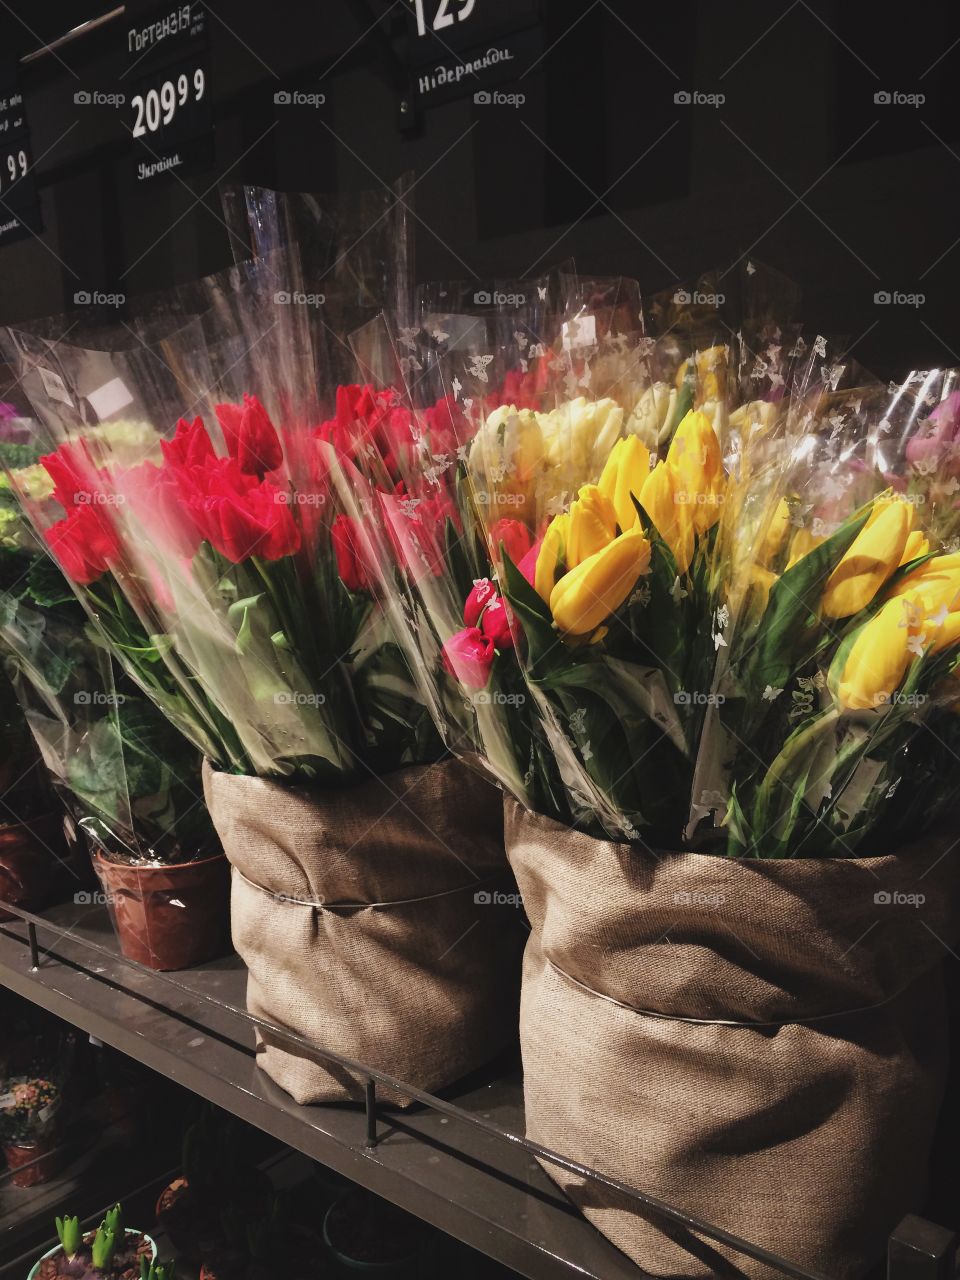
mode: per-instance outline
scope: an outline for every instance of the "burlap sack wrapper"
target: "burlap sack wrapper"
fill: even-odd
[[[904,1214],[921,1207],[947,1065],[941,963],[958,935],[958,856],[951,837],[924,840],[893,857],[840,860],[737,860],[697,854],[654,854],[570,830],[506,801],[506,844],[532,928],[524,959],[520,1025],[528,1137],[803,1266],[843,1280],[860,1276],[884,1255],[886,1239]],[[604,1187],[545,1164],[547,1171],[592,1222],[652,1277],[746,1276],[774,1280],[781,1273],[656,1221]]]
[[[203,769],[207,805],[233,869],[231,920],[234,946],[248,967],[248,1011],[327,1048],[429,1092],[449,1084],[486,1062],[515,1037],[521,936],[517,910],[494,900],[509,874],[504,853],[500,794],[455,760],[409,768],[341,790],[314,791]],[[258,1048],[258,1064],[300,1103],[362,1099],[362,1080],[263,1032]]]

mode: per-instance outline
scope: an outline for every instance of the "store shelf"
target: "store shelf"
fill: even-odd
[[[54,928],[38,927],[40,966],[33,971],[26,924],[0,924],[0,983],[218,1105],[533,1280],[578,1277],[582,1280],[640,1280],[637,1268],[580,1217],[521,1146],[515,1147],[459,1119],[424,1108],[380,1114],[376,1147],[365,1146],[366,1126],[362,1109],[351,1106],[301,1107],[256,1067],[253,1029],[244,1016],[245,969],[234,955],[177,975],[155,975],[121,959],[105,908],[70,904],[45,911],[43,919]],[[443,1094],[460,1109],[521,1137],[524,1131],[522,1095],[518,1065],[509,1065]]]

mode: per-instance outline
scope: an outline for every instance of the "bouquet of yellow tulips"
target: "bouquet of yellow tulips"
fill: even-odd
[[[955,799],[956,671],[960,659],[959,450],[960,404],[953,372],[933,371],[911,377],[889,397],[882,389],[859,387],[827,394],[816,417],[801,424],[792,439],[778,436],[779,460],[745,467],[742,484],[759,496],[732,501],[720,542],[733,567],[727,572],[725,619],[707,729],[702,740],[690,829],[724,836],[728,852],[761,856],[846,856],[895,846],[907,831],[914,835]]]
[[[590,831],[678,847],[686,830],[702,729],[708,714],[722,626],[726,567],[718,557],[719,529],[732,484],[728,471],[750,442],[770,442],[800,412],[820,356],[818,344],[799,344],[782,358],[779,396],[770,400],[753,385],[750,400],[738,405],[729,348],[716,345],[682,359],[674,374],[672,411],[682,416],[655,440],[632,428],[637,417],[612,401],[572,401],[547,415],[506,410],[483,422],[472,441],[466,467],[487,531],[502,593],[515,620],[516,648],[543,731],[554,747],[574,824]],[[525,573],[489,521],[489,512],[520,485],[519,514],[538,543],[534,573]],[[660,347],[647,348],[647,391],[658,383]],[[561,422],[559,441],[550,434],[551,418]],[[585,445],[574,428],[583,422]]]

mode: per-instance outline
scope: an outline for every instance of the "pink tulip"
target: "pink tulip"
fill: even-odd
[[[475,627],[468,627],[452,635],[443,645],[443,663],[446,670],[468,688],[480,690],[486,686],[494,656],[494,642]]]
[[[465,625],[469,628],[476,628],[479,624],[481,615],[487,606],[497,599],[497,592],[492,582],[487,577],[476,581],[464,605],[463,616]]]

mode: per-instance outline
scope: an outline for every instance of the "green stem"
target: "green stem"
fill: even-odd
[[[797,760],[825,730],[832,729],[841,713],[837,706],[832,706],[791,735],[770,766],[758,790],[754,808],[754,822],[750,837],[752,845],[757,829],[765,836],[772,826],[780,825],[780,817],[774,823],[770,823],[770,813],[777,787],[785,787],[792,791],[795,807],[800,798],[785,780]]]

